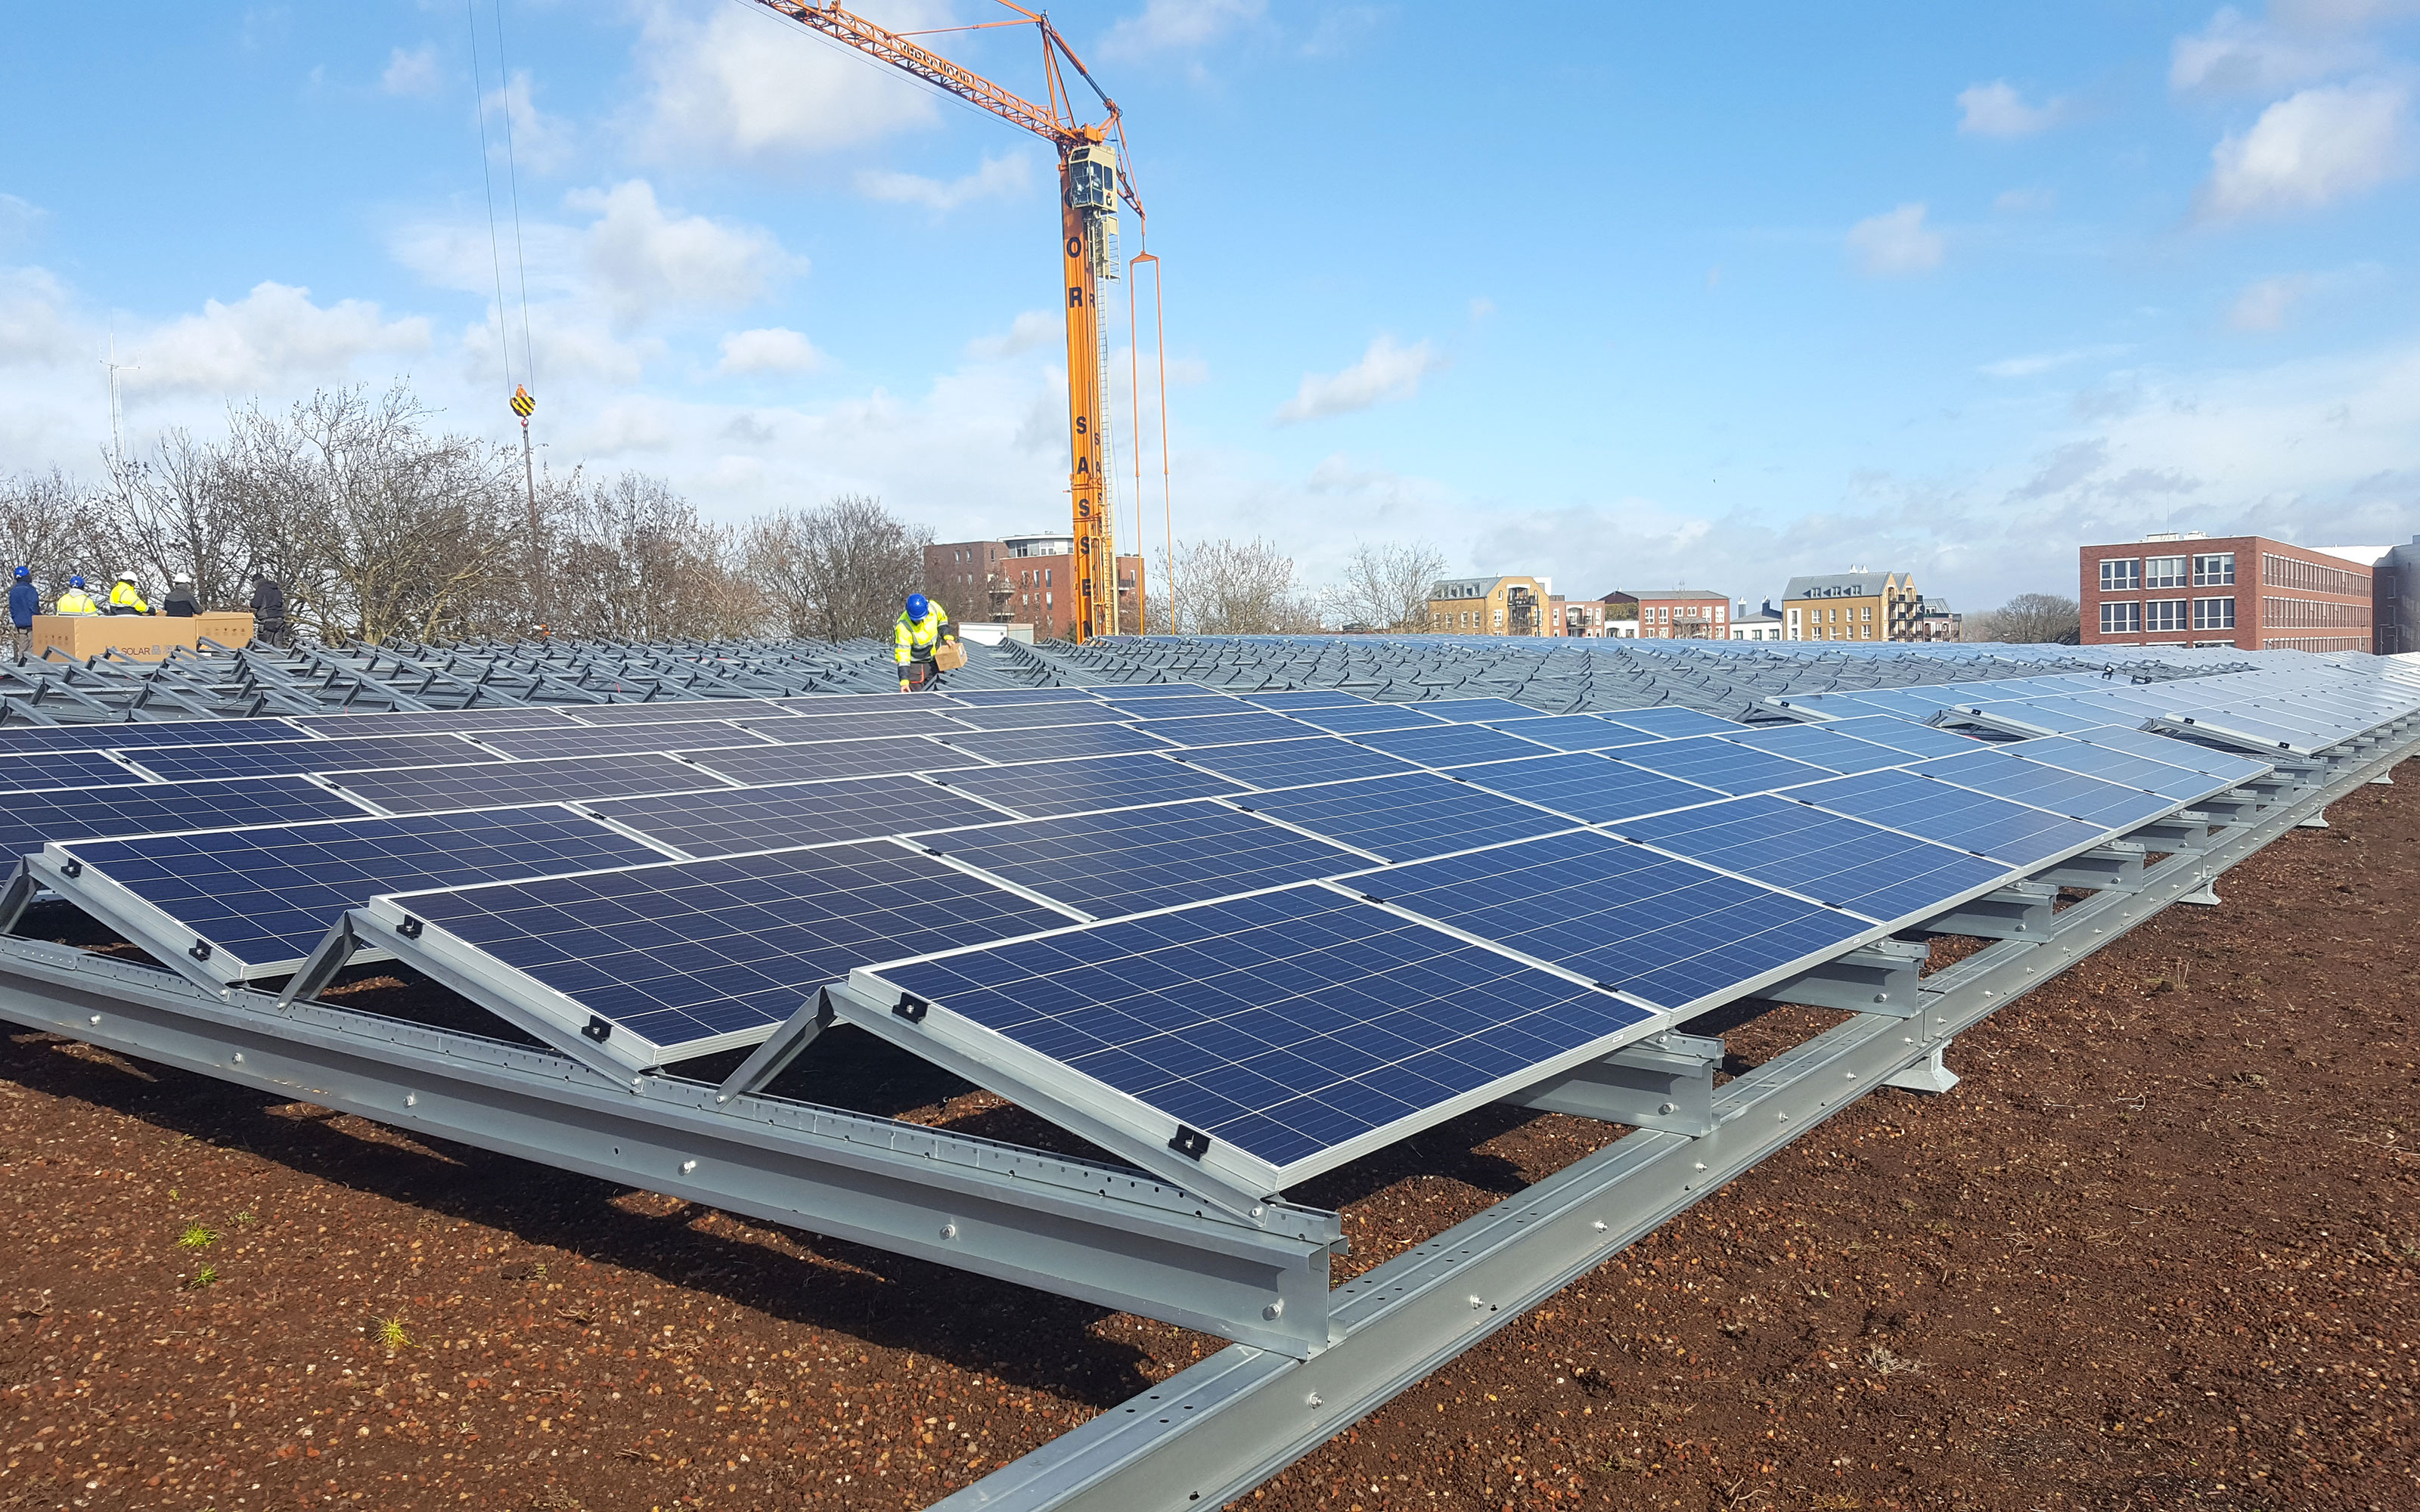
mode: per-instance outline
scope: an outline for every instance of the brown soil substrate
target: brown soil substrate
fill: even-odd
[[[1965,1036],[1951,1057],[1966,1080],[1945,1098],[1885,1092],[1862,1102],[1247,1498],[1249,1508],[2024,1508],[2420,1506],[2415,989],[2420,989],[2420,764],[2396,787],[2366,788],[2226,877],[2221,909],[2176,908]],[[1204,1336],[393,1131],[21,1032],[0,1051],[0,1155],[9,1242],[0,1254],[0,1507],[896,1508],[923,1506],[1219,1347]],[[1362,1270],[1604,1144],[1603,1126],[1490,1109],[1321,1180],[1296,1196],[1343,1209]],[[1030,1117],[839,1034],[789,1091],[1011,1138],[1043,1137]],[[336,1000],[442,1022],[457,1011],[411,983],[363,974]],[[1735,1068],[1757,1062],[1832,1018],[1792,1011],[1731,1031]]]

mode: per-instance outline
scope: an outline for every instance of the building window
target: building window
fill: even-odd
[[[2186,558],[2182,556],[2148,558],[2144,563],[2145,587],[2153,590],[2173,589],[2186,586]]]
[[[2223,586],[2235,584],[2235,553],[2198,554],[2193,558],[2192,582],[2194,586]]]
[[[2196,629],[2233,629],[2236,625],[2236,600],[2232,597],[2195,598],[2193,602],[2193,626]]]
[[[2150,600],[2145,607],[2146,612],[2145,628],[2151,633],[2180,631],[2186,629],[2187,601],[2180,599]]]
[[[2100,589],[2103,592],[2130,591],[2141,587],[2141,562],[2137,559],[2104,559],[2100,563]]]
[[[2100,629],[2103,635],[2139,633],[2142,627],[2142,604],[2134,601],[2102,603],[2100,607]]]

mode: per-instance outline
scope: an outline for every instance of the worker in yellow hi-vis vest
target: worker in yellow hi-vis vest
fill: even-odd
[[[956,634],[944,609],[920,593],[908,595],[905,610],[894,623],[894,659],[898,667],[900,691],[933,687],[939,673],[935,659],[939,645],[956,643]]]

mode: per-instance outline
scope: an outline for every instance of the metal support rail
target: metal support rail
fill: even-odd
[[[1860,1098],[1900,1077],[1923,1088],[1947,1043],[1999,1008],[2117,939],[2170,903],[2208,890],[2217,876],[2359,785],[2376,780],[2415,748],[2408,740],[2394,752],[2333,765],[2323,779],[2282,795],[2274,807],[2219,828],[2203,850],[2170,854],[2127,891],[2102,891],[2058,913],[2043,937],[2003,940],[1921,982],[1919,1011],[1904,1017],[1863,1012],[1715,1090],[1714,1132],[1699,1137],[1640,1129],[1335,1290],[1336,1343],[1308,1360],[1241,1345],[1230,1348],[936,1504],[934,1512],[1164,1512],[1222,1505],[1250,1490],[1598,1265]]]

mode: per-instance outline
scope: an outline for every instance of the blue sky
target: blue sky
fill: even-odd
[[[1528,7],[1288,4],[1283,0],[1071,0],[1052,13],[1122,105],[1168,286],[1177,533],[1273,537],[1317,580],[1358,540],[1426,537],[1462,572],[1542,572],[1573,595],[1682,580],[1757,599],[1796,573],[1898,565],[1965,608],[2074,583],[2073,545],[2164,529],[2257,530],[2312,544],[2386,543],[2420,532],[2420,324],[2414,267],[2420,7],[2412,0],[2298,0],[2263,8],[2201,5]],[[497,74],[495,0],[474,0],[499,208],[510,108],[542,442],[550,464],[665,473],[718,517],[865,490],[953,540],[1057,522],[1064,508],[1054,170],[1045,144],[814,38],[749,0],[501,0],[507,85]],[[449,425],[509,439],[468,16],[460,4],[120,9],[53,6],[21,19],[0,71],[0,468],[95,471],[109,429],[101,356],[115,336],[131,436],[212,425],[225,403],[406,374]],[[997,28],[929,40],[1015,89],[1041,88],[1031,31]],[[864,12],[903,30],[1008,18],[974,0],[868,0]],[[510,219],[504,223],[511,380],[527,369]],[[1159,536],[1156,439],[1146,437],[1148,536]]]

